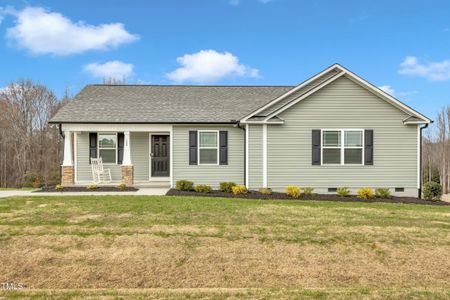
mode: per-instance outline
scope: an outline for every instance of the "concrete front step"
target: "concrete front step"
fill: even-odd
[[[441,199],[444,200],[442,201],[450,202],[450,194],[446,194],[444,195],[443,195]]]

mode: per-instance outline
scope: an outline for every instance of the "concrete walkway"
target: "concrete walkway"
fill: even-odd
[[[8,190],[0,191],[0,198],[10,197],[17,196],[74,196],[98,196],[117,195],[130,196],[128,195],[144,196],[165,195],[170,188],[155,188],[141,188],[137,191],[129,192],[93,192],[89,191],[83,192],[37,192],[18,190]]]
[[[444,200],[442,201],[450,202],[450,194],[444,194],[441,199]]]

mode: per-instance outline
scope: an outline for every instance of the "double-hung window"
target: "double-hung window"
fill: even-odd
[[[113,133],[99,133],[98,136],[98,157],[102,158],[103,163],[107,163],[116,164],[117,162],[117,134]]]
[[[198,158],[199,164],[214,164],[214,165],[218,164],[218,153],[219,149],[218,140],[219,142],[218,135],[218,131],[198,131],[198,147],[199,149],[198,154]]]
[[[322,164],[327,165],[363,165],[363,130],[356,129],[344,130],[338,130],[333,129],[329,130],[322,130]]]

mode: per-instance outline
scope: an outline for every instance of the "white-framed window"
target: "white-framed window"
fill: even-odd
[[[202,130],[198,132],[198,160],[199,164],[204,165],[215,165],[219,164],[219,132],[215,130]]]
[[[363,165],[364,151],[364,129],[322,129],[322,144],[321,150],[322,160],[322,165]]]
[[[117,164],[117,133],[98,133],[98,157],[102,158],[103,163],[108,164]]]

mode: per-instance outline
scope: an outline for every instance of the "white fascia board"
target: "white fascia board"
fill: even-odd
[[[341,69],[339,70],[344,70],[341,66],[337,64],[333,64],[333,65],[327,68],[321,72],[308,79],[285,93],[279,96],[273,100],[250,114],[246,116],[241,119],[241,123],[242,123],[246,122],[249,118],[254,116],[258,114],[258,113],[275,104],[290,95],[294,93],[306,85],[310,83],[323,75],[336,68]]]
[[[87,132],[121,132],[125,131],[136,132],[170,132],[173,126],[169,124],[86,124],[62,123],[62,131]]]

